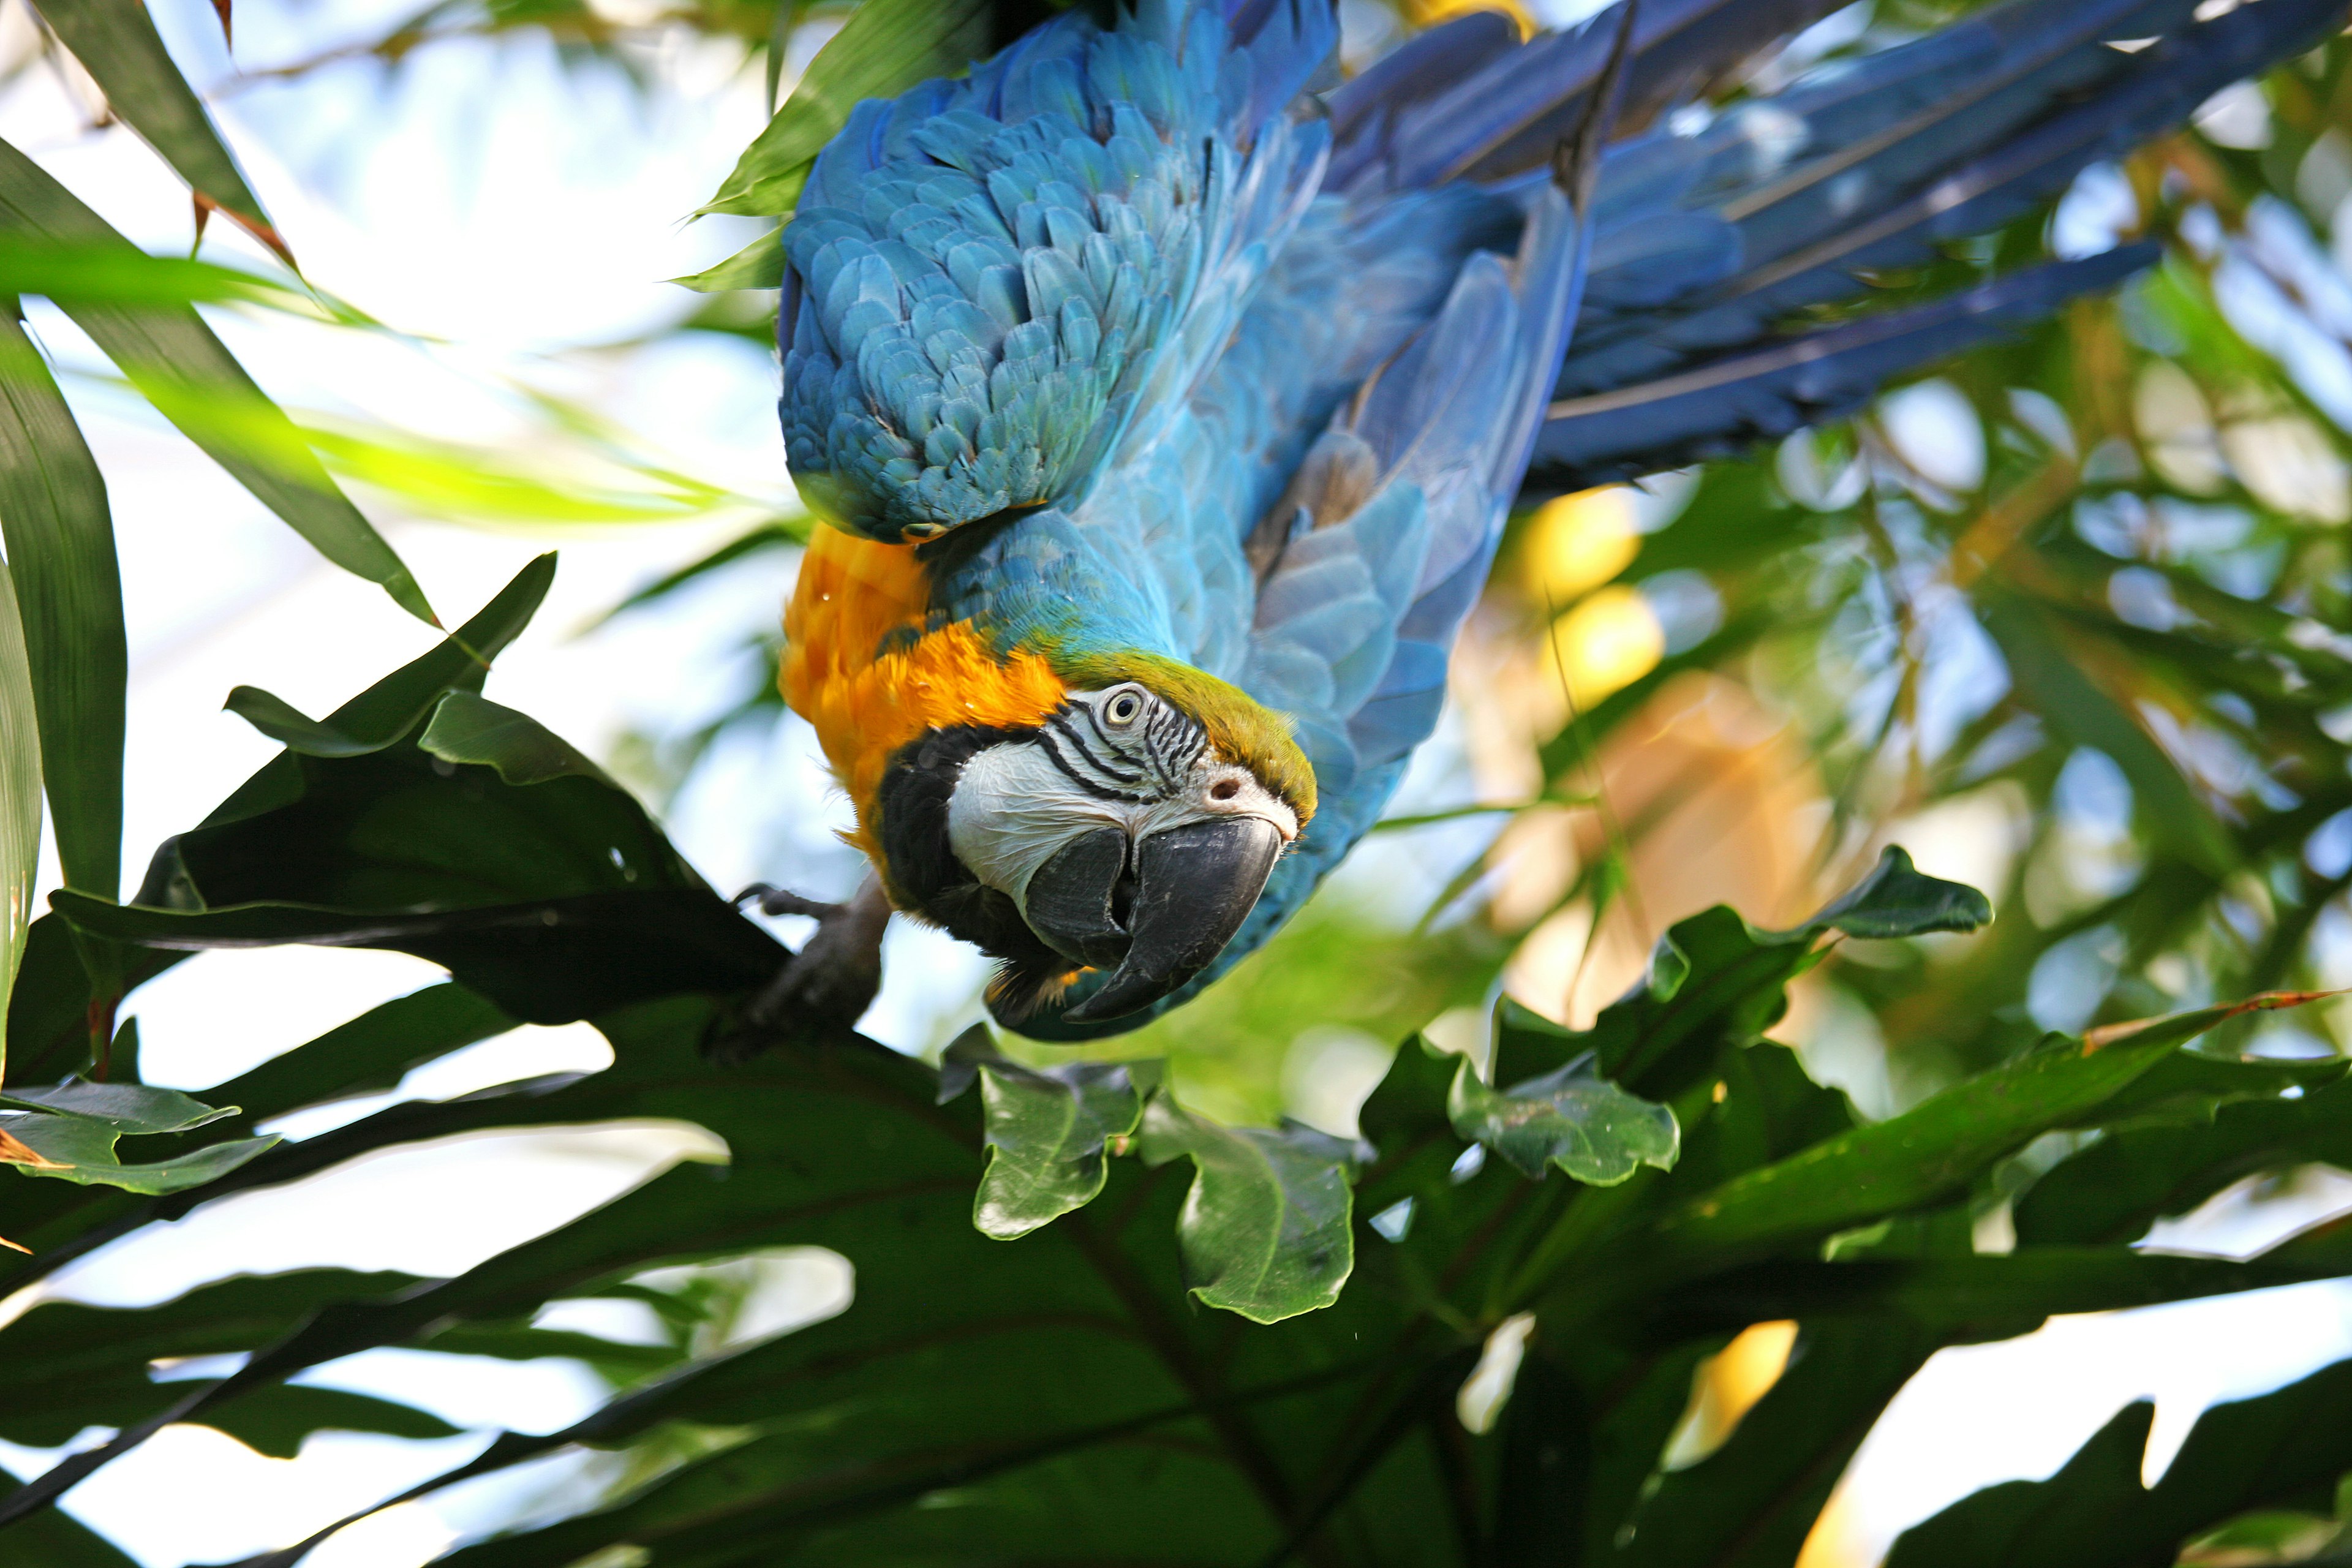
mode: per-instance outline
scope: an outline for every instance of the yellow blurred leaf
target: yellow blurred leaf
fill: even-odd
[[[1640,542],[1633,505],[1622,487],[1611,486],[1559,498],[1541,506],[1530,521],[1521,556],[1528,587],[1538,602],[1553,609],[1563,608],[1615,577],[1636,556]]]
[[[1550,642],[1556,670],[1566,682],[1573,707],[1581,713],[1655,668],[1664,651],[1664,631],[1646,598],[1637,589],[1613,585],[1592,593],[1554,623]]]

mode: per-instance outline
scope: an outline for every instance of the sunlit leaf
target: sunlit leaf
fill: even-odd
[[[1702,1194],[1661,1221],[1658,1232],[1672,1249],[1727,1251],[1793,1236],[1822,1235],[1951,1195],[1990,1165],[2046,1130],[2095,1124],[2103,1109],[2189,1039],[2252,1003],[2204,1009],[2145,1026],[2124,1040],[2094,1048],[2073,1037],[2053,1035],[2035,1049],[1936,1095],[1901,1116],[1848,1131]]]
[[[774,289],[782,287],[784,254],[779,232],[771,230],[733,255],[696,274],[669,280],[699,292],[717,293],[740,289]]]
[[[99,1083],[70,1081],[53,1088],[19,1088],[0,1091],[0,1106],[36,1110],[94,1122],[119,1134],[182,1132],[237,1114],[237,1106],[214,1107],[176,1090],[131,1083]]]
[[[790,213],[817,153],[846,121],[851,110],[862,100],[890,97],[933,77],[960,74],[984,50],[989,0],[864,0],[839,32],[819,51],[776,114],[746,151],[703,212],[778,216]]]
[[[26,951],[40,847],[42,776],[37,721],[27,650],[9,571],[0,563],[0,996],[12,988]],[[0,1034],[0,1067],[5,1067],[5,1037]]]
[[[1485,1083],[1466,1059],[1459,1067],[1449,1094],[1448,1110],[1457,1135],[1486,1145],[1530,1178],[1540,1179],[1553,1163],[1580,1182],[1604,1186],[1624,1181],[1642,1163],[1671,1169],[1679,1149],[1679,1131],[1671,1109],[1636,1097],[1600,1076],[1589,1055],[1549,1073],[1497,1091]]]
[[[115,1149],[121,1134],[101,1121],[78,1117],[33,1113],[0,1120],[0,1126],[43,1158],[43,1164],[18,1164],[26,1173],[78,1184],[103,1185],[142,1194],[169,1194],[202,1185],[233,1171],[280,1142],[274,1136],[232,1141],[201,1147],[181,1155],[153,1163],[123,1162]]]
[[[267,506],[338,566],[382,585],[409,613],[432,621],[431,608],[405,566],[332,481],[293,425],[263,394],[190,306],[118,306],[59,300],[58,303],[161,412]],[[136,248],[17,149],[0,142],[0,227],[49,247],[119,247],[135,256]]]
[[[68,885],[111,898],[119,892],[127,652],[120,576],[105,486],[46,364],[15,321],[0,319],[0,533],[4,531],[38,726],[41,757],[61,867]]]
[[[982,1026],[952,1044],[942,1066],[942,1093],[960,1093],[971,1074],[978,1075],[984,1110],[989,1162],[974,1200],[973,1223],[983,1234],[1001,1239],[1015,1239],[1091,1202],[1101,1191],[1108,1175],[1107,1142],[1135,1131],[1142,1105],[1125,1065],[1077,1063],[1039,1070],[1025,1068],[997,1054]]]
[[[597,764],[528,716],[489,701],[470,691],[458,690],[443,697],[418,743],[423,750],[448,763],[488,765],[509,784],[531,784],[563,776],[583,776],[618,789]]]
[[[40,0],[37,10],[107,95],[110,107],[172,166],[194,192],[200,207],[222,211],[281,255],[287,250],[204,108],[169,55],[144,5],[138,0]]]
[[[1196,1169],[1179,1228],[1188,1285],[1200,1300],[1260,1322],[1274,1322],[1328,1305],[1337,1299],[1353,1267],[1349,1181],[1358,1155],[1350,1142],[1295,1125],[1280,1130],[1224,1127],[1181,1108],[1165,1091],[1154,1094],[1145,1107],[1139,1148],[1148,1164],[1190,1156]]]

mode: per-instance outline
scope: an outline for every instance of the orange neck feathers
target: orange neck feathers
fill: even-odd
[[[961,725],[1014,727],[1036,725],[1060,706],[1068,689],[1040,655],[1023,650],[1001,660],[966,621],[929,629],[928,573],[911,545],[883,544],[822,525],[814,531],[784,621],[785,645],[780,686],[789,705],[813,724],[829,763],[858,812],[855,842],[880,867],[875,798],[891,755],[928,730]]]

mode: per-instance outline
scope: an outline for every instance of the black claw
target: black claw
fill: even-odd
[[[737,896],[738,904],[756,899],[762,913],[809,915],[818,919],[818,930],[771,982],[718,1025],[704,1049],[719,1059],[742,1060],[776,1043],[832,1041],[847,1037],[879,987],[881,940],[891,909],[877,882],[870,877],[847,903],[824,903],[756,882]]]
[[[731,900],[739,906],[755,900],[761,913],[770,916],[795,915],[807,916],[822,921],[841,917],[850,906],[817,900],[761,882],[749,884]]]

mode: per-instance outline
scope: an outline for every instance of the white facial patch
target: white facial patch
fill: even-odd
[[[1171,789],[1129,797],[1108,795],[1086,773],[1076,779],[1045,741],[1001,742],[967,760],[949,803],[949,842],[957,858],[980,881],[1010,896],[1025,910],[1026,889],[1036,869],[1078,836],[1105,826],[1119,827],[1132,840],[1178,826],[1230,816],[1255,817],[1271,823],[1287,845],[1299,831],[1296,813],[1244,767],[1228,763],[1203,748]]]

